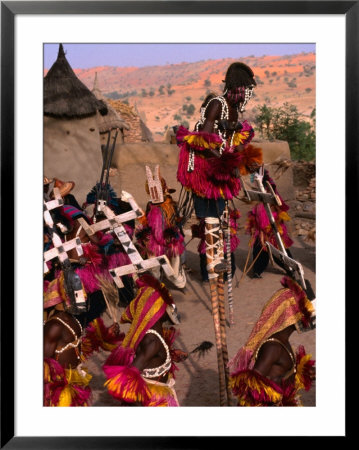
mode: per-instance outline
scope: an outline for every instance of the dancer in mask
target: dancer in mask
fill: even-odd
[[[314,294],[309,283],[306,279],[306,291],[292,278],[286,275],[281,281],[282,288],[275,292],[265,305],[259,318],[253,329],[247,342],[238,352],[229,364],[231,372],[230,387],[238,400],[238,406],[302,406],[299,393],[302,389],[309,391],[315,378],[315,362],[311,359],[311,355],[306,353],[303,346],[299,346],[295,353],[290,344],[289,339],[294,331],[302,332],[312,330],[315,326],[315,309],[312,302]]]
[[[137,279],[138,294],[126,309],[121,318],[121,323],[130,323],[130,327],[122,343],[110,354],[103,367],[107,380],[105,384],[110,394],[119,401],[121,406],[179,406],[178,400],[174,387],[175,382],[174,373],[177,368],[172,358],[173,351],[172,346],[176,336],[176,331],[174,327],[166,328],[165,323],[179,324],[179,320],[176,307],[172,296],[166,287],[151,275],[145,274]]]
[[[183,127],[178,128],[177,139],[180,150],[177,178],[184,188],[192,194],[195,213],[198,219],[205,219],[206,265],[210,286],[213,318],[215,330],[219,376],[220,405],[230,404],[228,386],[228,354],[226,341],[223,274],[227,269],[227,264],[224,258],[224,244],[221,217],[225,210],[228,218],[228,201],[238,195],[241,187],[239,175],[245,175],[257,169],[262,163],[262,150],[250,144],[254,134],[253,128],[246,120],[240,121],[242,115],[256,85],[252,69],[242,62],[235,62],[229,66],[224,81],[225,85],[223,95],[212,97],[201,111],[201,119],[196,123],[195,131],[191,132]],[[233,323],[232,316],[229,323]],[[230,315],[232,310],[230,303]]]

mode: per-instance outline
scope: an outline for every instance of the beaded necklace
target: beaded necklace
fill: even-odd
[[[196,123],[195,127],[195,131],[198,132],[201,125],[203,125],[206,119],[205,114],[208,107],[210,103],[214,100],[220,101],[221,105],[221,113],[220,120],[228,120],[229,116],[229,110],[227,102],[223,96],[218,96],[210,99],[206,106],[201,108],[200,116],[200,120]],[[214,124],[214,128],[215,132],[219,135],[222,140],[222,143],[219,150],[221,156],[222,155],[226,142],[225,131],[223,135],[219,129],[218,120],[215,120]],[[194,168],[195,154],[193,149],[190,149],[189,154],[189,159],[187,169],[188,172],[193,172]],[[233,135],[232,138],[233,141]]]
[[[168,347],[162,336],[156,331],[154,329],[151,329],[147,330],[146,334],[150,333],[154,334],[159,338],[163,345],[166,351],[166,359],[164,363],[160,366],[156,368],[149,368],[143,369],[142,374],[144,377],[149,378],[156,378],[164,374],[169,371],[170,368],[172,363],[171,361],[170,352]]]
[[[56,348],[55,352],[57,355],[61,354],[65,351],[70,348],[74,348],[78,359],[81,359],[81,357],[78,350],[78,346],[79,346],[81,342],[81,338],[83,333],[83,329],[80,323],[76,317],[73,317],[79,326],[81,331],[80,335],[81,336],[77,337],[77,333],[73,330],[71,326],[60,318],[56,316],[49,319],[50,320],[57,320],[63,324],[73,335],[75,339],[74,341],[69,343],[60,349],[58,351]]]

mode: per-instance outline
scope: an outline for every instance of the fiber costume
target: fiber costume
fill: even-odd
[[[253,207],[251,211],[248,212],[246,226],[246,233],[251,235],[249,245],[253,247],[253,259],[256,260],[253,267],[254,274],[258,276],[264,271],[268,264],[269,260],[269,256],[265,242],[270,242],[274,247],[278,248],[278,244],[272,229],[267,213],[263,204],[259,203]],[[275,183],[269,175],[268,170],[264,169],[263,184],[267,188],[266,182],[270,183],[274,191],[281,201],[282,205],[278,206],[272,207],[272,212],[275,223],[282,240],[284,247],[288,249],[292,246],[293,242],[288,233],[286,223],[291,219],[288,214],[289,206],[283,200],[277,191]],[[291,256],[289,250],[286,252]]]
[[[114,349],[124,337],[123,333],[117,336],[111,332],[111,328],[107,328],[104,324],[102,318],[94,319],[87,328],[84,335],[77,336],[74,330],[65,322],[56,316],[52,316],[49,320],[56,320],[60,322],[70,330],[74,336],[74,341],[70,342],[60,349],[55,349],[55,358],[44,358],[44,406],[89,406],[91,403],[91,389],[89,385],[92,378],[83,364],[93,353],[101,350],[110,351]],[[79,365],[74,368],[67,368],[62,366],[58,361],[58,356],[70,348],[74,348],[78,357]]]
[[[94,212],[92,221],[101,220],[101,214],[98,218],[96,215],[96,210],[99,194],[101,193],[106,204],[116,215],[131,211],[131,207],[128,202],[124,201],[120,198],[118,198],[116,193],[109,183],[103,184],[97,183],[87,195],[86,201],[82,207],[87,207],[94,204]],[[106,268],[108,271],[117,267],[127,265],[131,263],[130,258],[118,240],[117,236],[113,233],[107,232],[106,235],[108,240],[102,247],[100,251],[104,259],[102,267]],[[134,297],[134,284],[131,275],[125,275],[121,278],[125,287],[118,289],[121,303],[127,306]],[[131,220],[122,225],[130,238],[134,236],[135,221]],[[105,272],[103,275],[110,280],[109,274]]]
[[[138,294],[126,309],[121,318],[122,323],[131,323],[130,328],[123,341],[109,356],[103,367],[107,380],[105,384],[110,394],[124,405],[139,403],[143,406],[179,406],[174,387],[174,373],[177,368],[174,364],[171,355],[172,351],[171,347],[176,336],[173,328],[163,334],[167,356],[163,372],[163,367],[154,369],[154,379],[146,368],[142,373],[132,365],[138,346],[147,333],[152,332],[151,328],[164,314],[173,301],[169,291],[153,277],[144,275],[136,281],[138,288]],[[168,381],[164,383],[157,381],[158,373],[169,373]]]
[[[260,317],[253,329],[247,343],[240,349],[235,357],[230,361],[229,366],[231,371],[230,382],[230,387],[238,400],[238,406],[301,406],[299,391],[303,389],[308,391],[312,385],[311,370],[314,366],[315,362],[311,359],[311,355],[306,354],[303,346],[299,346],[294,359],[290,354],[293,364],[293,372],[295,376],[292,382],[290,377],[291,373],[286,374],[279,385],[278,384],[257,372],[253,368],[261,346],[267,342],[273,340],[272,335],[292,325],[296,326],[297,331],[309,327],[310,319],[314,309],[302,288],[292,278],[284,277],[281,281],[283,288],[274,293],[263,309]]]
[[[206,265],[210,287],[212,310],[216,340],[219,382],[220,405],[231,404],[230,391],[228,387],[228,353],[226,341],[226,324],[224,300],[224,273],[230,264],[224,260],[224,248],[222,214],[228,217],[227,202],[238,194],[241,187],[239,174],[249,174],[254,163],[262,164],[262,151],[250,144],[254,134],[254,130],[247,121],[239,122],[239,115],[251,97],[256,84],[252,70],[245,63],[235,62],[227,70],[225,81],[225,90],[222,96],[208,96],[201,108],[201,117],[192,133],[181,125],[176,136],[180,151],[177,178],[184,188],[191,193],[196,217],[205,221],[205,231]],[[231,278],[231,270],[227,270],[230,324],[234,324]],[[227,232],[226,243],[230,240]]]
[[[91,397],[91,390],[89,386],[92,376],[85,370],[79,366],[74,369],[66,369],[60,365],[57,361],[51,358],[45,358],[44,363],[44,406],[89,406]]]
[[[177,179],[186,189],[190,190],[199,197],[203,197],[209,199],[231,199],[238,194],[241,186],[239,178],[235,176],[235,169],[239,169],[240,173],[247,174],[245,166],[249,159],[256,159],[261,163],[261,150],[249,145],[254,135],[253,128],[244,120],[241,130],[234,133],[227,139],[219,134],[197,131],[191,132],[182,126],[179,129],[177,133],[177,140],[180,148],[179,163],[177,175]],[[208,150],[217,150],[222,154],[220,158],[213,156],[208,156]],[[247,147],[241,152],[235,152],[235,147],[242,144]]]
[[[183,236],[176,222],[177,214],[175,201],[168,195],[163,203],[157,204],[147,203],[146,216],[139,219],[141,225],[136,231],[137,242],[140,246],[141,252],[144,257],[148,254],[156,256],[159,256],[164,254],[170,258],[183,254],[185,248]]]
[[[166,182],[159,172],[159,167],[157,164],[154,178],[149,167],[146,166],[147,177],[146,188],[146,192],[152,199],[147,203],[145,216],[139,218],[140,225],[137,228],[135,234],[140,252],[144,259],[148,257],[166,255],[169,259],[170,263],[175,274],[169,279],[180,289],[185,288],[186,278],[181,262],[181,257],[185,250],[183,233],[179,226],[177,204],[170,194],[176,191],[173,189],[168,189]],[[155,277],[160,278],[159,269]]]

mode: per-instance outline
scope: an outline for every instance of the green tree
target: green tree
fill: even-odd
[[[281,108],[269,108],[266,104],[258,108],[259,111],[254,120],[258,125],[259,130],[263,137],[270,139],[277,139],[287,141],[289,145],[291,153],[291,159],[296,160],[300,159],[307,160],[311,160],[315,158],[315,153],[316,137],[315,133],[316,113],[314,108],[310,116],[312,123],[302,119],[303,116],[299,113],[296,106],[286,103]]]
[[[256,115],[255,120],[258,125],[259,129],[260,132],[262,136],[268,139],[272,138],[271,132],[271,128],[273,117],[273,108],[269,107],[265,104],[264,105],[259,107],[259,113]]]
[[[121,98],[121,95],[116,91],[112,91],[114,92],[107,93],[105,96],[108,98],[116,100]]]
[[[191,105],[188,105],[187,110],[187,115],[192,116],[195,111],[195,106],[193,104],[189,104]]]
[[[193,104],[187,105],[188,104],[183,104],[182,109],[186,114],[187,115],[189,116],[193,115],[193,114],[195,110],[195,106]]]

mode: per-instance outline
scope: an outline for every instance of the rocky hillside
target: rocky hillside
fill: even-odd
[[[235,59],[206,60],[194,63],[185,63],[138,68],[134,67],[96,67],[85,69],[74,69],[80,80],[92,90],[96,73],[97,73],[99,86],[105,96],[135,106],[141,118],[152,133],[155,140],[162,140],[166,127],[184,123],[192,127],[198,119],[199,109],[204,96],[211,91],[221,94],[223,87],[222,81],[227,68]],[[270,106],[278,107],[286,102],[296,105],[299,111],[308,116],[315,106],[315,73],[316,65],[314,53],[303,53],[298,55],[276,56],[248,57],[241,60],[253,68],[258,86],[245,114],[248,119],[252,120],[257,106],[265,103]]]

